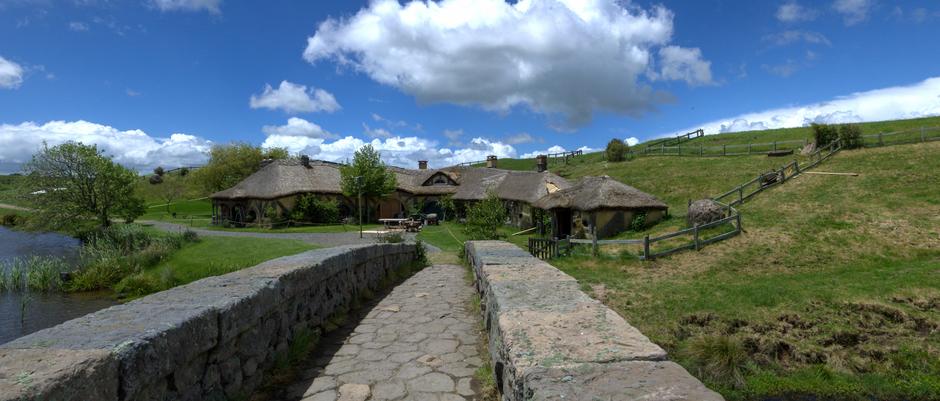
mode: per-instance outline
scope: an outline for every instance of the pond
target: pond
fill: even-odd
[[[106,293],[49,293],[31,292],[27,294],[19,292],[0,292],[0,345],[19,337],[116,304]],[[78,259],[79,240],[63,235],[54,233],[34,233],[11,230],[0,225],[0,269],[3,263],[17,257],[40,256],[56,256],[72,260]]]

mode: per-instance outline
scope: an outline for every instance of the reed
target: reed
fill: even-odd
[[[35,291],[44,292],[58,290],[62,288],[60,273],[70,270],[68,263],[63,258],[50,256],[32,256],[21,258],[15,258],[2,264],[0,268],[0,291]]]

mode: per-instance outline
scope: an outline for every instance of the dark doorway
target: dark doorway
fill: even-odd
[[[571,234],[572,214],[571,209],[555,209],[555,225],[554,230],[556,238],[565,238]]]

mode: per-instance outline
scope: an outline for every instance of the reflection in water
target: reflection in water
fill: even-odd
[[[27,295],[19,292],[2,292],[0,296],[0,344],[4,343],[21,336],[61,323],[65,321],[116,304],[106,293],[89,293],[73,294],[32,292]],[[0,263],[19,257],[26,257],[35,255],[63,257],[72,261],[77,259],[79,243],[76,239],[56,233],[31,233],[11,230],[0,226]]]

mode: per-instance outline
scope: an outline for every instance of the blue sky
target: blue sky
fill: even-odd
[[[832,122],[862,121],[940,115],[940,40],[940,5],[935,1],[840,0],[820,1],[697,1],[529,0],[507,3],[500,0],[450,0],[423,2],[160,0],[0,0],[0,171],[14,171],[45,140],[53,144],[68,140],[97,143],[120,162],[137,169],[203,163],[209,145],[234,141],[286,148],[326,160],[344,160],[361,144],[374,141],[388,162],[408,167],[425,158],[435,167],[496,155],[516,158],[551,149],[601,148],[612,137],[645,139],[704,127],[710,133]]]

